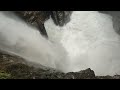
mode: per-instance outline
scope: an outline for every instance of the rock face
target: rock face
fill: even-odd
[[[50,16],[51,16],[53,20],[56,25],[63,26],[70,21],[70,16],[72,12],[70,11],[16,11],[15,13],[18,15],[27,22],[33,25],[38,27],[40,32],[43,36],[48,37],[46,30],[44,26],[44,22],[50,18]]]
[[[70,17],[72,13],[72,11],[52,11],[51,14],[51,16],[53,20],[56,25],[63,26],[69,22],[70,21]]]
[[[114,29],[116,33],[120,35],[120,11],[98,11],[101,13],[107,14],[111,16],[112,16],[113,26]]]
[[[66,75],[68,75],[71,76],[73,79],[95,79],[95,74],[93,70],[91,70],[89,67],[88,69],[77,72],[70,72],[70,73],[68,73]],[[72,76],[71,75],[72,75]],[[67,78],[67,77],[66,77]]]
[[[75,72],[65,73],[58,71],[54,69],[45,67],[46,68],[39,67],[37,68],[32,65],[31,65],[27,62],[26,61],[26,60],[18,56],[11,54],[1,51],[0,54],[0,71],[3,71],[8,74],[10,79],[94,79],[95,77],[94,71],[90,70],[92,69],[87,69],[79,72]]]
[[[27,23],[37,27],[40,32],[43,36],[48,37],[46,30],[44,26],[44,22],[48,19],[49,19],[50,15],[50,13],[46,11],[17,11],[15,12],[16,14],[17,15],[27,22]]]
[[[88,69],[77,72],[74,72],[64,73],[51,68],[45,67],[43,66],[42,68],[40,65],[37,66],[40,66],[41,67],[33,67],[37,65],[31,64],[32,63],[28,62],[24,59],[20,57],[6,52],[0,51],[0,79],[120,79],[120,75],[110,76],[95,76],[95,75],[94,71],[89,68]]]

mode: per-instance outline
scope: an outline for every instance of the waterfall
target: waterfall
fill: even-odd
[[[96,11],[74,11],[71,16],[71,21],[64,26],[62,27],[56,26],[52,20],[53,19],[50,19],[44,23],[49,37],[49,39],[42,37],[37,29],[28,25],[27,24],[12,13],[8,11],[8,12],[1,11],[0,14],[0,49],[14,53],[24,58],[29,61],[35,62],[45,66],[55,68],[64,72],[73,72],[82,70],[88,68],[90,68],[95,71],[96,75],[111,75],[120,74],[120,69],[119,71],[120,63],[120,37],[115,31],[113,27],[112,17],[108,15],[100,13]]]

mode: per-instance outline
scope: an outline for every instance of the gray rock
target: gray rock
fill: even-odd
[[[38,27],[39,30],[42,35],[48,38],[48,37],[44,24],[44,22],[50,18],[50,16],[51,16],[53,20],[56,25],[63,26],[69,22],[70,20],[70,15],[73,13],[70,11],[16,11],[16,13],[15,11],[16,15],[20,16],[21,18],[30,24],[32,24],[34,26]]]
[[[56,25],[63,26],[69,22],[70,21],[70,17],[72,13],[72,11],[52,11],[51,14],[51,16],[53,20]]]
[[[95,74],[94,71],[89,68],[88,69],[77,72],[71,72],[66,74],[73,79],[94,79],[95,78]]]
[[[107,14],[111,16],[112,16],[113,26],[114,29],[116,33],[120,35],[120,11],[98,11],[101,13]]]
[[[43,66],[42,68],[41,65],[40,64],[36,66],[40,66],[41,67],[33,67],[37,65],[33,64],[35,63],[31,64],[33,62],[29,62],[25,60],[25,59],[13,54],[6,52],[0,51],[0,70],[10,74],[11,76],[11,78],[16,79],[91,79],[95,78],[95,76],[94,71],[93,71],[90,69],[83,70],[79,72],[74,72],[64,73],[60,71],[50,68]]]

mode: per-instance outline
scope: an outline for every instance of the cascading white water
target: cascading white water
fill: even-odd
[[[112,17],[104,14],[102,14],[96,11],[74,11],[71,17],[71,21],[68,24],[63,27],[56,26],[51,19],[46,22],[45,25],[49,38],[49,40],[47,40],[40,35],[36,28],[31,27],[26,24],[16,16],[9,12],[7,12],[9,16],[5,15],[5,12],[0,12],[0,49],[6,50],[12,52],[13,52],[27,59],[27,60],[42,64],[43,65],[51,67],[56,68],[65,72],[74,71],[79,71],[83,69],[90,68],[94,70],[97,76],[98,75],[109,75],[120,74],[120,57],[119,52],[120,54],[120,36],[116,33],[115,32],[113,28]]]
[[[45,24],[47,32],[48,32],[49,38],[55,42],[57,42],[61,43],[67,52],[68,55],[66,56],[68,57],[67,61],[69,62],[69,66],[68,71],[78,71],[82,69],[90,68],[94,70],[97,76],[98,75],[109,75],[120,74],[120,68],[119,70],[120,64],[120,41],[120,37],[115,31],[113,28],[112,17],[108,15],[100,13],[96,11],[76,11],[75,13],[74,11],[71,17],[71,20],[66,26],[62,27],[61,28],[55,25],[54,25],[52,20],[47,21]]]
[[[33,62],[42,64],[42,65],[54,68],[59,68],[56,66],[60,66],[57,63],[65,59],[66,55],[65,55],[66,53],[62,47],[59,44],[55,43],[54,44],[42,37],[37,29],[29,26],[12,13],[10,12],[0,12],[0,49],[11,52],[20,56],[28,60]]]

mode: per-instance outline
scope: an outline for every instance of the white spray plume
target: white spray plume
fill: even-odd
[[[120,36],[116,33],[115,32],[113,28],[112,17],[104,14],[102,14],[96,11],[74,11],[71,17],[71,20],[66,26],[62,27],[56,26],[51,19],[46,22],[45,25],[49,38],[49,40],[47,40],[41,36],[37,29],[29,26],[21,20],[16,16],[9,12],[0,12],[0,48],[8,51],[13,52],[25,58],[30,61],[36,62],[46,66],[55,68],[61,70],[65,72],[74,71],[79,71],[84,69],[89,68],[93,69],[95,71],[96,75],[109,75],[120,74],[120,54],[119,56],[120,50]]]
[[[2,48],[2,49],[10,52],[14,52],[14,53],[27,59],[27,60],[42,64],[42,65],[54,68],[59,68],[58,61],[59,63],[60,64],[65,58],[66,54],[63,48],[59,44],[53,43],[52,43],[48,40],[42,37],[37,29],[33,28],[29,26],[24,22],[15,16],[15,15],[10,12],[0,12],[0,48]],[[12,15],[10,16],[5,16],[7,15]],[[65,64],[64,62],[63,64]]]
[[[60,27],[54,25],[51,19],[49,21],[45,23],[46,29],[48,33],[50,39],[55,41],[57,42],[61,42],[68,54],[69,69],[67,70],[72,71],[78,71],[83,69],[90,68],[94,70],[97,76],[98,75],[111,75],[120,74],[120,68],[119,70],[120,64],[120,37],[115,31],[113,28],[113,26],[112,17],[108,15],[99,13],[100,12],[94,11],[74,11],[71,17],[71,21],[65,26],[60,28]]]

